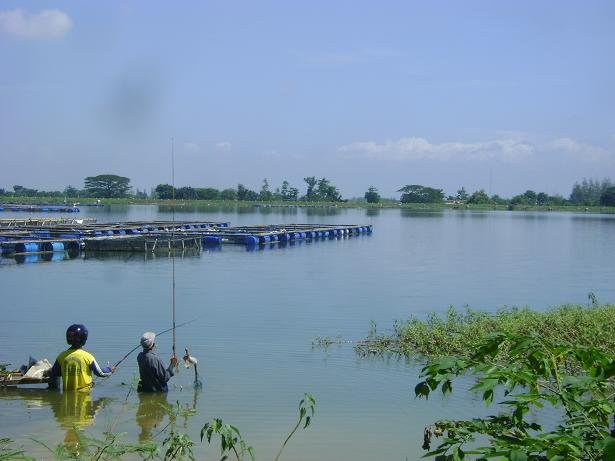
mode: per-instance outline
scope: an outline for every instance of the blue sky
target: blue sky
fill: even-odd
[[[372,1],[298,2],[270,1],[203,2],[121,1],[89,2],[4,0],[0,5],[0,187],[11,189],[14,184],[41,189],[62,189],[67,185],[82,187],[85,176],[108,173],[130,177],[133,187],[148,190],[160,183],[171,182],[171,137],[174,141],[176,185],[231,187],[240,182],[258,191],[265,177],[274,188],[285,179],[304,192],[306,176],[328,177],[346,197],[362,196],[369,185],[377,186],[383,196],[398,196],[395,191],[406,184],[425,184],[453,194],[463,185],[469,192],[480,188],[508,197],[528,189],[568,195],[575,180],[615,176],[615,2]]]

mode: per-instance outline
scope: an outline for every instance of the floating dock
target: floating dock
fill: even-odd
[[[76,257],[82,252],[141,252],[150,253],[162,251],[211,248],[220,247],[224,244],[237,244],[252,248],[267,245],[271,246],[276,245],[282,246],[300,241],[314,241],[355,237],[372,232],[372,225],[314,224],[285,224],[242,226],[229,226],[228,222],[178,221],[141,221],[100,223],[82,220],[57,220],[51,221],[39,218],[31,220],[0,222],[0,250],[2,255],[14,255],[18,262],[28,256],[43,254],[45,260],[62,260],[66,252],[71,257]]]
[[[96,223],[96,218],[80,218],[82,219],[55,217],[37,217],[33,218],[13,218],[5,219],[7,218],[0,219],[0,229],[13,228],[37,227],[64,225],[72,225],[91,224]]]
[[[0,203],[0,212],[4,211],[23,212],[59,212],[76,213],[80,212],[80,208],[74,205],[60,204],[20,204]]]

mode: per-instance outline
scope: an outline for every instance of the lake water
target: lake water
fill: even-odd
[[[347,238],[246,251],[246,247],[227,245],[220,250],[180,256],[175,259],[177,324],[199,317],[177,331],[178,353],[187,347],[197,359],[205,386],[199,394],[192,389],[193,371],[183,369],[173,380],[166,402],[196,407],[197,415],[187,420],[179,418],[170,424],[198,441],[201,426],[216,416],[237,426],[260,460],[272,459],[296,420],[298,402],[307,391],[318,400],[313,425],[292,439],[282,458],[288,460],[411,460],[420,458],[423,427],[441,417],[467,417],[482,409],[477,400],[460,391],[447,399],[414,400],[418,369],[404,360],[356,357],[351,344],[335,345],[326,350],[311,347],[316,336],[340,337],[350,341],[365,338],[373,320],[379,332],[390,331],[395,320],[466,305],[489,310],[515,305],[543,309],[564,303],[586,303],[590,291],[602,302],[615,302],[615,215],[551,213],[378,210],[344,209],[223,209],[202,207],[177,209],[177,220],[229,221],[231,225],[293,223],[373,224],[373,234]],[[89,257],[28,264],[0,258],[0,284],[2,307],[0,362],[23,363],[31,356],[52,360],[65,346],[64,333],[70,323],[85,323],[91,332],[86,348],[103,364],[117,361],[136,344],[143,330],[162,331],[172,326],[172,260],[165,255],[128,254],[109,257]],[[41,458],[52,456],[29,438],[53,445],[70,439],[73,422],[95,436],[106,430],[126,432],[125,441],[132,442],[156,435],[169,421],[159,405],[128,391],[137,371],[135,353],[120,366],[114,376],[96,386],[89,397],[72,398],[41,391],[0,391],[0,437],[11,437]],[[80,217],[96,217],[98,221],[171,220],[170,209],[153,206],[83,208]],[[171,333],[158,338],[158,352],[166,362],[171,353]],[[197,441],[195,451],[200,458],[217,451]],[[7,213],[0,218],[27,216]]]

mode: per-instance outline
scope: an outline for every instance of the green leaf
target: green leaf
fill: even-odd
[[[518,450],[513,450],[510,452],[509,459],[511,461],[527,461],[527,459],[528,459],[526,454]]]
[[[415,392],[415,396],[418,397],[423,397],[428,398],[429,394],[431,390],[427,383],[424,380],[416,385],[414,390]]]
[[[615,438],[608,436],[610,437],[606,437],[603,452],[603,460],[606,461],[611,460],[615,460]]]

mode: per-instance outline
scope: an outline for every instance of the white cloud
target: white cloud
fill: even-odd
[[[184,144],[184,148],[188,151],[190,151],[195,152],[200,150],[200,146],[197,144],[193,142],[185,142]]]
[[[536,147],[533,143],[520,139],[513,138],[471,143],[455,142],[439,143],[432,143],[421,137],[408,137],[397,140],[389,140],[380,144],[372,141],[352,143],[338,148],[339,152],[352,155],[357,154],[373,159],[412,160],[432,160],[437,161],[460,160],[487,160],[496,158],[511,162],[522,160],[534,155]]]
[[[230,142],[226,141],[217,142],[215,146],[216,150],[225,152],[231,150],[232,146],[232,145]]]
[[[405,161],[427,160],[432,161],[474,161],[497,160],[510,163],[518,162],[540,157],[548,157],[552,161],[564,160],[594,162],[615,161],[615,151],[566,137],[537,142],[531,141],[522,133],[509,132],[499,139],[469,143],[459,142],[433,143],[423,138],[417,137],[408,137],[395,140],[388,140],[382,143],[371,141],[356,142],[337,148],[338,152],[346,156],[360,156],[371,159]]]
[[[73,23],[67,14],[59,10],[44,10],[28,17],[23,10],[19,9],[14,10],[0,11],[0,30],[7,34],[18,38],[27,39],[50,39],[63,37],[73,27]]]
[[[601,147],[581,142],[571,138],[560,138],[552,141],[548,144],[548,147],[557,153],[557,152],[569,154],[579,159],[588,160],[599,160],[604,159],[610,156],[611,152]]]

